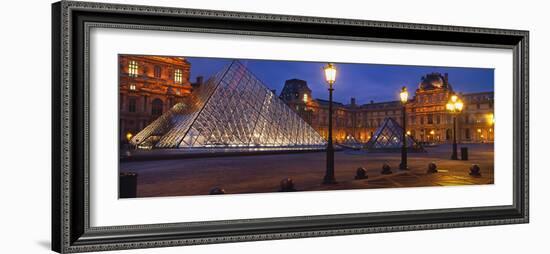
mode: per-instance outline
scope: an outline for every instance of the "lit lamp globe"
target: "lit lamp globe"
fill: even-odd
[[[335,67],[332,63],[328,63],[327,66],[324,67],[325,78],[327,82],[328,83],[332,86],[334,83],[336,79],[336,75],[337,71]]]
[[[133,135],[132,133],[128,132],[126,135],[127,140],[130,141],[132,139]]]
[[[451,112],[454,112],[455,111],[455,107],[454,103],[450,102],[449,101],[446,105],[446,109]]]
[[[408,92],[406,87],[404,86],[403,86],[401,91],[400,94],[400,99],[403,104],[407,102],[408,100]]]
[[[457,112],[461,112],[462,110],[464,105],[462,101],[461,100],[457,100],[454,104],[455,108]]]

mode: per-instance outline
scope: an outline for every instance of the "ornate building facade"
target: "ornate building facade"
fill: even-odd
[[[453,115],[447,111],[445,106],[451,95],[456,94],[464,101],[464,110],[457,116],[457,141],[465,143],[475,143],[492,142],[494,138],[494,116],[493,112],[494,98],[493,92],[463,94],[453,90],[447,74],[431,73],[421,78],[415,93],[406,105],[407,117],[407,133],[419,142],[438,143],[448,143],[452,142]],[[393,118],[402,126],[402,113],[403,107],[400,101],[372,102],[358,106],[355,99],[351,98],[349,104],[334,102],[333,137],[336,142],[342,143],[348,140],[355,140],[361,142],[367,142],[386,117]],[[324,137],[328,137],[328,101],[313,98],[306,81],[295,79],[286,81],[280,97],[307,122]],[[398,97],[398,90],[395,97]]]
[[[130,138],[172,107],[176,103],[184,101],[189,96],[192,87],[189,80],[190,74],[190,63],[183,57],[136,56],[133,55],[119,55],[119,127],[121,143],[126,143]]]

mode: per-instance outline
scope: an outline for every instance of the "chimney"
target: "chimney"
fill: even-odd
[[[202,76],[198,76],[196,79],[196,83],[199,85],[201,85],[203,83],[204,77]]]
[[[374,101],[372,100],[370,100],[370,104],[374,104]]]
[[[448,73],[444,73],[444,80],[445,84],[448,84]]]
[[[193,84],[192,82],[191,85],[194,89],[200,87],[203,83],[203,76],[198,76],[197,75],[196,80]]]
[[[356,105],[356,99],[353,97],[351,97],[351,105],[354,106]]]

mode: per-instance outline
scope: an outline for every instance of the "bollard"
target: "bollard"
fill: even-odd
[[[427,173],[429,174],[433,173],[437,173],[438,172],[437,167],[437,165],[433,162],[432,162],[428,164],[428,168]]]
[[[119,175],[119,198],[135,198],[137,195],[137,178],[138,174],[133,172],[121,172]]]
[[[480,177],[481,175],[480,168],[477,164],[473,164],[470,168],[470,172],[469,175],[476,177]]]
[[[384,163],[382,167],[381,175],[382,174],[392,174],[391,167],[388,165],[390,164]]]
[[[280,187],[279,192],[289,192],[296,191],[295,187],[294,189],[294,184],[292,179],[289,177],[286,178],[280,181]]]
[[[210,190],[209,195],[216,195],[225,194],[225,190],[219,187],[215,187]]]
[[[461,147],[461,160],[468,160],[468,148],[466,147]]]
[[[358,169],[357,167],[355,179],[357,180],[362,179],[367,179],[368,177],[368,175],[366,173],[366,169],[362,167],[359,167]]]

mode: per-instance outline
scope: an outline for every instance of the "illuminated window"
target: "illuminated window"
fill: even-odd
[[[138,75],[138,69],[139,67],[137,61],[131,60],[130,62],[129,60],[128,71],[129,76],[133,77],[137,77]]]
[[[174,72],[174,81],[177,83],[182,83],[183,74],[181,69],[176,69]]]
[[[304,103],[306,103],[308,100],[308,96],[309,95],[305,94],[304,93],[303,98]]]
[[[136,85],[134,84],[130,84],[129,88],[130,90],[135,91],[136,89]]]

